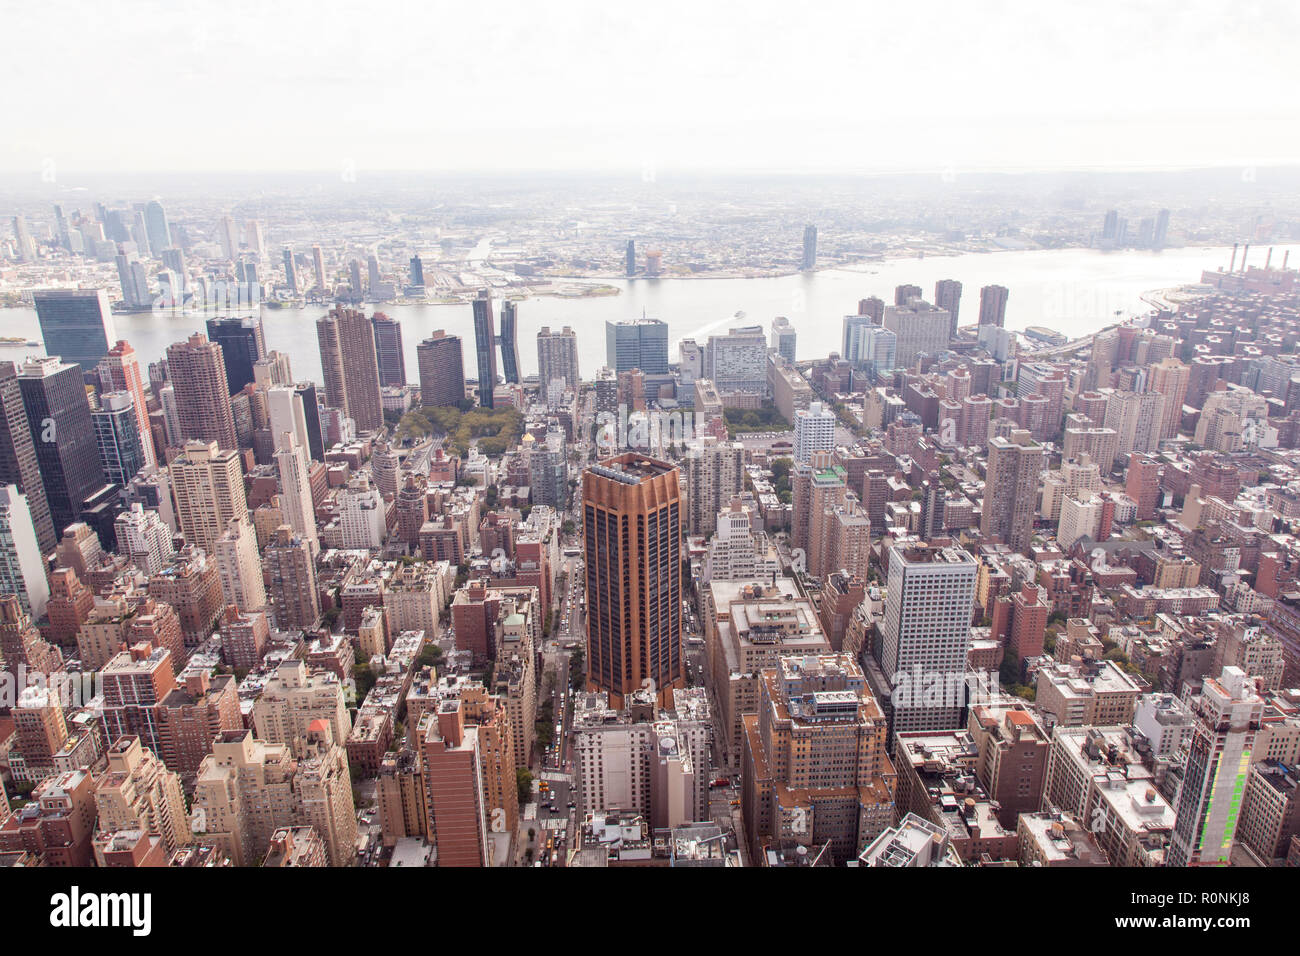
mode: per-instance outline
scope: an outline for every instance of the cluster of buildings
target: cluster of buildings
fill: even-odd
[[[473,379],[459,337],[436,331],[417,348],[418,381],[407,382],[400,324],[329,285],[317,254],[319,384],[294,378],[289,355],[267,349],[261,318],[216,316],[147,367],[116,334],[103,291],[35,291],[46,354],[0,364],[0,659],[6,675],[43,675],[0,703],[0,861],[24,865],[379,865],[1156,866],[1300,864],[1300,542],[1299,294],[1286,267],[1206,277],[1196,296],[1073,343],[1026,345],[1005,329],[1006,287],[982,288],[976,323],[961,325],[962,283],[898,287],[892,304],[868,297],[843,322],[843,353],[798,362],[792,323],[738,327],[670,347],[666,323],[649,317],[605,325],[607,366],[583,380],[573,328],[537,333],[538,379],[520,376],[517,301],[473,298]],[[232,225],[224,239],[246,282],[257,281],[256,229],[240,240]],[[141,211],[143,250],[173,253],[161,207]],[[808,229],[803,267],[816,265],[816,228]],[[427,284],[415,255],[408,285]]]

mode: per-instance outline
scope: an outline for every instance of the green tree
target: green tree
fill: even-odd
[[[357,701],[363,701],[378,679],[368,664],[358,664],[353,667],[353,677],[356,684]]]
[[[516,774],[518,801],[522,805],[526,804],[531,800],[532,792],[533,775],[527,768],[518,768]],[[530,830],[530,839],[533,839],[533,831]]]

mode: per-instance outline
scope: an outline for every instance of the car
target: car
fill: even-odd
[[[567,805],[568,809],[572,810],[576,808],[576,802],[570,801]]]

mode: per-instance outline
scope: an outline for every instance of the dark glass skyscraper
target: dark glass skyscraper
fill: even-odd
[[[283,256],[285,272],[285,282],[291,293],[296,295],[298,291],[298,285],[292,250],[286,247],[283,251]]]
[[[371,318],[374,335],[380,382],[381,387],[403,387],[406,383],[401,323],[380,312],[375,312]]]
[[[221,345],[229,394],[234,395],[254,380],[253,364],[266,355],[266,350],[262,320],[258,317],[211,318],[206,322],[209,341]]]
[[[0,486],[16,485],[20,493],[26,496],[39,547],[44,554],[52,551],[58,542],[39,469],[32,435],[17,376],[18,368],[12,362],[0,362]]]
[[[503,377],[507,383],[520,383],[519,357],[517,341],[517,303],[507,300],[502,302],[500,341]]]
[[[113,325],[108,297],[103,290],[52,289],[35,291],[33,298],[47,355],[60,357],[63,361],[79,365],[84,373],[90,373],[117,340]]]
[[[100,407],[91,413],[101,462],[107,482],[125,487],[146,463],[140,430],[136,422],[134,399],[128,391],[105,392],[100,398]]]
[[[76,521],[86,500],[105,485],[87,394],[79,368],[53,356],[28,359],[19,370],[18,379],[39,469],[56,535],[61,535],[66,526]]]
[[[307,431],[310,456],[313,461],[324,462],[324,448],[323,437],[316,386],[311,382],[300,382],[293,386],[301,398]]]
[[[497,377],[496,351],[491,298],[488,290],[481,290],[473,303],[473,317],[475,333],[479,391],[479,404],[483,407],[494,408],[493,395]]]
[[[626,246],[626,261],[625,266],[626,274],[629,278],[636,275],[636,259],[635,244],[634,240],[629,239]]]

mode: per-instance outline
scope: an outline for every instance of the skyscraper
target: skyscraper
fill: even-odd
[[[307,426],[306,411],[302,396],[295,387],[281,385],[267,389],[265,393],[268,424],[272,434],[273,447],[278,450],[288,445],[283,436],[290,434],[305,456],[310,456],[310,440]]]
[[[419,255],[411,256],[409,263],[409,278],[411,286],[422,288],[425,286],[425,278],[422,259]]]
[[[432,335],[417,346],[417,358],[419,369],[422,407],[456,406],[465,399],[465,383],[463,367],[463,345],[459,336],[448,335],[442,330],[436,330]]]
[[[629,239],[626,246],[625,263],[625,273],[627,277],[633,277],[636,273],[636,259],[635,244],[634,240]]]
[[[1028,548],[1032,535],[1035,506],[1038,501],[1041,475],[1047,464],[1046,450],[1034,440],[1027,430],[1015,429],[1009,439],[997,435],[989,441],[986,478],[980,532],[987,538],[1006,543],[1013,550],[1023,552]]]
[[[403,387],[406,383],[401,323],[382,312],[375,312],[371,318],[374,336],[380,383],[381,387]]]
[[[1103,225],[1102,238],[1106,240],[1113,240],[1118,234],[1119,217],[1117,210],[1112,209],[1105,213]]]
[[[147,272],[143,264],[133,257],[119,252],[115,259],[124,305],[133,310],[142,310],[149,307],[152,301]]]
[[[1005,312],[1009,291],[1006,287],[998,285],[991,285],[981,288],[979,325],[994,325],[1000,328],[1005,326]]]
[[[310,460],[324,462],[324,436],[316,387],[313,382],[299,382],[293,386],[301,400],[307,435],[307,443],[304,449]]]
[[[901,284],[895,287],[895,306],[906,306],[914,299],[922,299],[923,294],[921,287],[913,284]]]
[[[892,690],[893,733],[940,730],[959,726],[964,700],[964,683],[978,564],[963,548],[922,545],[893,547],[889,553],[885,614],[880,624],[881,639],[879,663]],[[932,693],[941,686],[942,694]]]
[[[309,479],[306,452],[293,431],[285,431],[277,434],[275,458],[281,492],[281,509],[284,519],[293,530],[294,534],[310,542],[317,542],[317,527]]]
[[[473,303],[473,317],[476,345],[479,403],[481,407],[494,408],[494,391],[497,378],[496,345],[490,291],[481,290]]]
[[[283,257],[285,276],[285,283],[292,295],[297,295],[299,289],[294,262],[293,251],[288,247],[283,248]]]
[[[208,340],[221,346],[229,394],[233,395],[242,390],[244,386],[255,381],[253,365],[267,354],[263,325],[260,316],[207,319]]]
[[[638,320],[619,322],[606,322],[607,354],[607,365],[617,374],[636,368],[648,375],[659,375],[668,373],[668,335],[667,324],[661,320],[643,318]]]
[[[216,563],[220,576],[223,599],[226,605],[234,605],[242,612],[260,610],[266,606],[266,594],[263,581],[263,572],[258,550],[256,537],[251,522],[246,518],[230,520],[215,544]]]
[[[835,446],[835,430],[837,419],[835,413],[820,402],[812,402],[808,408],[796,411],[794,426],[794,461],[799,462],[809,462],[815,451],[832,451]]]
[[[1152,247],[1157,250],[1163,249],[1167,243],[1168,229],[1170,217],[1170,209],[1164,208],[1158,211],[1155,226]]]
[[[319,244],[312,245],[312,256],[315,279],[315,289],[323,292],[327,290],[323,253]]]
[[[503,376],[506,383],[517,383],[521,382],[517,335],[517,302],[503,299],[501,310],[500,342]]]
[[[757,714],[744,715],[742,811],[754,855],[791,837],[804,847],[829,847],[828,856],[841,863],[856,856],[864,844],[894,821],[893,767],[887,755],[889,721],[869,691],[862,671],[851,655],[781,656],[774,667],[763,667],[758,674]]]
[[[90,373],[116,340],[107,293],[102,290],[50,289],[33,292],[33,301],[37,312],[46,354],[59,357],[64,361],[80,365],[83,372]]]
[[[1132,452],[1144,454],[1155,451],[1161,441],[1161,431],[1164,422],[1165,396],[1157,391],[1138,392],[1124,390],[1111,393],[1102,426],[1116,432],[1116,459],[1127,459]],[[1103,470],[1113,463],[1098,462]]]
[[[1166,358],[1150,368],[1151,382],[1151,390],[1164,395],[1164,404],[1159,435],[1161,440],[1176,437],[1181,425],[1183,408],[1190,379],[1190,367],[1175,358]]]
[[[488,864],[488,853],[483,794],[483,765],[478,726],[466,726],[461,700],[452,698],[440,701],[436,710],[424,714],[418,726],[427,811],[426,832],[438,846],[438,866],[482,867]]]
[[[352,418],[359,433],[380,429],[383,422],[379,375],[374,336],[370,321],[358,310],[337,307],[317,321],[318,340],[327,405],[339,409],[348,417]]]
[[[238,443],[230,400],[229,384],[222,347],[196,331],[187,341],[175,343],[167,349],[167,364],[169,380],[175,395],[175,406],[182,439],[216,442],[221,449],[238,449]]]
[[[896,334],[896,365],[901,368],[910,368],[919,355],[937,356],[948,348],[951,325],[949,314],[944,310],[913,296],[906,304],[889,306],[884,309],[882,326]]]
[[[98,367],[102,391],[124,391],[131,395],[146,465],[154,466],[158,463],[149,422],[149,412],[144,390],[144,385],[135,351],[127,341],[118,341],[108,352]]]
[[[817,255],[817,227],[813,224],[807,224],[804,229],[803,238],[803,248],[801,266],[802,270],[810,270],[815,268]]]
[[[25,218],[21,216],[13,216],[12,225],[15,238],[16,249],[19,262],[26,263],[34,261],[37,257],[37,247],[30,234]]]
[[[186,542],[214,555],[216,542],[231,520],[240,520],[249,517],[239,453],[233,450],[222,450],[214,442],[188,441],[183,452],[174,459],[170,467],[176,504],[177,520]]]
[[[718,514],[731,499],[742,490],[744,475],[744,448],[739,442],[721,442],[714,436],[699,437],[688,449],[682,464],[685,470],[687,481],[688,532],[693,535],[712,535],[717,526]]]
[[[771,349],[792,365],[796,359],[796,331],[787,317],[779,316],[773,320],[771,328]]]
[[[681,502],[678,468],[629,452],[589,468],[583,475],[585,561],[588,609],[587,686],[609,692],[611,705],[621,709],[627,696],[643,688],[654,692],[661,702],[670,699],[672,689],[684,685],[681,624],[682,609]]]
[[[252,219],[245,222],[245,245],[250,252],[260,260],[265,256],[265,243],[263,226],[260,220]]]
[[[105,485],[88,401],[80,366],[62,362],[56,357],[29,358],[19,369],[18,380],[41,479],[56,535],[78,519],[84,502]]]
[[[898,337],[894,332],[882,326],[873,325],[862,329],[860,343],[860,362],[864,369],[870,372],[874,381],[879,383],[898,366],[897,355]]]
[[[1136,504],[1136,520],[1145,521],[1153,518],[1160,499],[1159,478],[1159,463],[1155,460],[1133,452],[1129,457],[1125,480],[1125,492]],[[1113,456],[1110,461],[1100,462],[1103,466],[1113,463]]]
[[[949,279],[936,281],[935,292],[935,306],[945,310],[950,314],[950,338],[956,338],[959,321],[959,314],[962,285],[960,281]]]
[[[144,215],[147,233],[151,254],[156,258],[161,256],[163,251],[173,246],[168,222],[164,208],[158,200],[152,200],[146,206]]]
[[[141,434],[137,424],[134,403],[130,393],[123,391],[101,393],[98,409],[91,412],[101,462],[107,482],[124,488],[145,464],[145,460]]]
[[[315,550],[309,541],[295,534],[289,525],[282,525],[276,530],[274,538],[267,544],[263,554],[263,562],[270,585],[270,593],[277,627],[282,630],[294,630],[312,627],[321,615],[314,560]]]
[[[233,260],[237,257],[239,250],[239,244],[233,219],[228,216],[223,216],[218,225],[218,238],[222,251],[223,257],[227,260]]]
[[[565,326],[562,331],[552,332],[549,327],[543,327],[538,333],[537,340],[539,379],[544,390],[552,380],[563,379],[567,386],[576,388],[580,380],[576,334],[572,328]]]
[[[872,318],[867,315],[844,315],[842,327],[842,339],[841,358],[855,365],[862,361],[862,338],[863,330],[873,326]]]
[[[1177,804],[1176,820],[1166,860],[1170,866],[1228,865],[1251,766],[1256,739],[1263,720],[1264,703],[1255,691],[1254,680],[1237,666],[1224,667],[1219,678],[1203,678],[1201,693],[1188,702],[1196,721]]]
[[[45,554],[53,551],[58,541],[39,468],[32,430],[29,426],[26,410],[18,379],[17,367],[12,362],[0,362],[0,485],[13,485],[25,496],[41,553]]]
[[[45,563],[25,496],[18,492],[16,485],[0,485],[0,594],[17,596],[25,612],[34,620],[39,620],[45,613],[51,595],[45,571]],[[15,662],[5,660],[6,665],[12,668]]]

